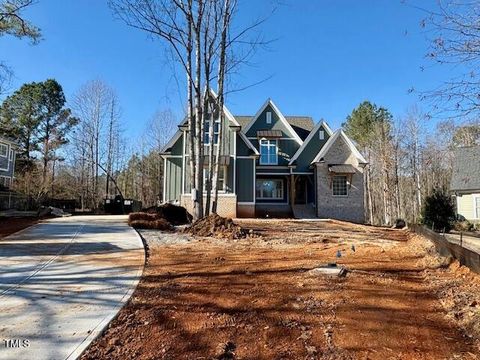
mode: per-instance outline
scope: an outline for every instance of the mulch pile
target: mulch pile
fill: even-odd
[[[170,223],[174,225],[179,225],[190,224],[192,221],[192,217],[184,207],[168,203],[166,203],[160,206],[153,206],[143,210],[145,212],[151,214],[157,214],[158,218],[162,218],[166,220]]]
[[[235,224],[231,218],[225,218],[216,214],[212,214],[195,222],[189,227],[185,229],[186,233],[193,235],[205,237],[214,237],[228,239],[240,239],[245,238],[250,235],[247,230],[236,224]]]
[[[132,213],[129,215],[128,224],[134,228],[141,229],[146,229],[167,230],[172,230],[173,228],[172,224],[168,221],[159,215],[152,213],[139,212],[135,213]]]

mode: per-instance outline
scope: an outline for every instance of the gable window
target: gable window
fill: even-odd
[[[271,124],[272,120],[272,114],[271,112],[267,112],[266,115],[266,122],[267,124]]]
[[[333,196],[347,196],[348,194],[348,187],[347,176],[343,175],[334,175],[332,179],[332,184]]]
[[[261,139],[260,142],[260,164],[263,165],[277,165],[278,161],[277,150],[277,140],[273,139]]]
[[[7,157],[8,155],[8,146],[6,144],[0,143],[0,156],[3,157]]]
[[[210,121],[212,120],[205,120],[204,127],[204,145],[210,145]],[[220,128],[220,119],[216,119],[215,118],[213,131],[214,131],[213,135],[214,145],[218,144]]]
[[[225,166],[221,166],[219,167],[218,180],[218,190],[221,191],[225,191],[226,189],[226,180],[225,176],[226,172],[226,168]],[[207,189],[208,179],[209,167],[204,167],[203,171],[204,183],[204,189],[202,190],[206,191]],[[211,187],[211,190],[213,190],[213,187]]]
[[[319,133],[319,138],[320,140],[324,140],[325,138],[325,134],[324,130],[320,130]]]
[[[279,179],[256,179],[256,199],[283,199],[284,193],[283,180]]]

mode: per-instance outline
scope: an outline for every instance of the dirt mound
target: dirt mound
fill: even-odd
[[[168,203],[166,203],[160,206],[153,206],[148,208],[143,211],[150,214],[156,214],[160,218],[164,218],[169,222],[174,225],[178,225],[189,224],[192,222],[192,217],[184,207]]]
[[[216,214],[212,214],[202,219],[196,221],[189,227],[184,231],[192,235],[208,237],[213,237],[233,239],[237,239],[246,238],[248,235],[248,231],[244,229],[240,226],[234,223],[231,218],[225,218],[220,216]]]
[[[153,213],[137,212],[139,213],[132,213],[129,215],[128,224],[134,228],[141,229],[146,229],[167,230],[172,230],[173,228],[172,224],[165,219],[161,217],[157,214]]]

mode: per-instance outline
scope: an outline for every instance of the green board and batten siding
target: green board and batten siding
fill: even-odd
[[[181,189],[182,179],[182,158],[171,158],[167,157],[164,163],[165,165],[165,171],[166,177],[170,180],[166,182],[165,191],[164,200],[171,201],[180,200]]]
[[[330,136],[322,124],[317,130],[305,147],[301,153],[295,161],[296,168],[295,168],[294,172],[313,172],[309,167],[311,163],[320,150],[326,143]],[[324,139],[320,141],[319,132],[323,130],[324,132]]]
[[[246,133],[247,137],[257,137],[257,131],[262,130],[280,130],[282,133],[282,137],[286,137],[289,138],[293,137],[293,136],[282,121],[281,122],[277,114],[269,104],[262,112]],[[267,123],[266,118],[266,113],[271,111],[272,120],[270,124]]]
[[[237,158],[236,162],[237,172],[236,182],[237,202],[253,202],[254,200],[254,159],[241,158]]]

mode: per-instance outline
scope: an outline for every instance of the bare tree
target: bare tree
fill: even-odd
[[[118,134],[118,127],[116,123],[118,120],[118,104],[114,91],[108,86],[100,80],[94,80],[84,85],[77,93],[74,97],[73,104],[74,115],[81,121],[72,140],[76,148],[76,153],[83,165],[89,168],[84,175],[85,183],[81,185],[85,190],[85,194],[88,200],[88,206],[96,209],[100,199],[100,175],[108,172],[107,179],[113,180],[111,176],[112,168],[112,155],[114,151],[114,147],[119,145],[115,143],[115,135]]]
[[[450,117],[478,117],[480,110],[480,83],[478,69],[480,62],[480,28],[478,24],[480,20],[480,2],[467,0],[437,0],[437,5],[433,10],[421,8],[427,15],[421,23],[430,39],[430,48],[426,57],[437,63],[455,70],[456,75],[442,82],[437,88],[427,91],[421,92],[421,98],[432,102],[433,108],[430,116],[441,114]]]

